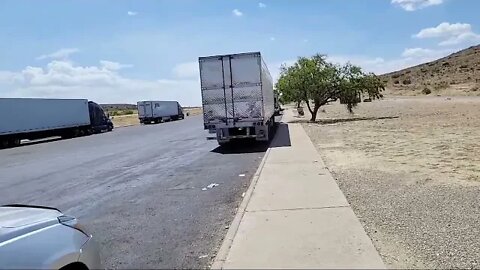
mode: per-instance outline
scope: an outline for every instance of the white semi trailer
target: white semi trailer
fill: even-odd
[[[183,109],[177,101],[138,101],[137,104],[139,121],[143,124],[158,123],[165,121],[184,119],[184,114]]]
[[[246,53],[200,57],[199,62],[204,120],[204,128],[215,134],[219,145],[225,144],[234,139],[254,138],[258,141],[268,141],[272,137],[275,120],[274,116],[275,106],[273,84],[271,76],[266,65],[259,52]]]
[[[58,136],[68,138],[106,131],[111,131],[113,128],[113,124],[100,106],[94,102],[83,99],[52,99],[30,98],[0,98],[0,148],[5,147],[10,147],[19,145],[21,140],[26,139],[33,140],[47,137]]]

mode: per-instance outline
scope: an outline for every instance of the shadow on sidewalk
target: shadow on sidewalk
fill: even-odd
[[[278,123],[275,133],[274,137],[269,144],[265,142],[258,142],[253,139],[251,140],[243,140],[233,141],[226,145],[215,148],[211,152],[223,154],[235,154],[254,153],[265,152],[269,148],[283,147],[287,147],[291,146],[290,135],[289,131],[288,124],[284,123]]]

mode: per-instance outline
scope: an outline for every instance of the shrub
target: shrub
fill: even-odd
[[[412,83],[410,79],[406,79],[401,82],[405,85],[408,85]]]
[[[431,94],[431,90],[427,87],[425,87],[422,91],[423,94],[427,95]]]
[[[400,83],[399,80],[395,80],[394,83],[395,84],[399,84]]]
[[[444,81],[440,81],[438,84],[435,84],[435,88],[436,90],[443,89],[447,88],[449,85],[448,83]]]
[[[125,110],[124,113],[124,115],[129,115],[134,114],[134,111],[132,110]]]

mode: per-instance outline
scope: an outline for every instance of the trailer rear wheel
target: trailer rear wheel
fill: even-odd
[[[9,145],[9,140],[5,139],[4,139],[0,141],[0,148],[7,148]]]
[[[21,140],[19,139],[11,139],[10,146],[15,147],[20,145],[21,144]]]

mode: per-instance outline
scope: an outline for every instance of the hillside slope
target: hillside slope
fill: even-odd
[[[480,95],[480,44],[460,51],[443,58],[430,62],[398,71],[381,75],[382,80],[387,84],[386,93],[392,95],[424,95],[430,92],[431,95],[437,94],[446,95]]]

